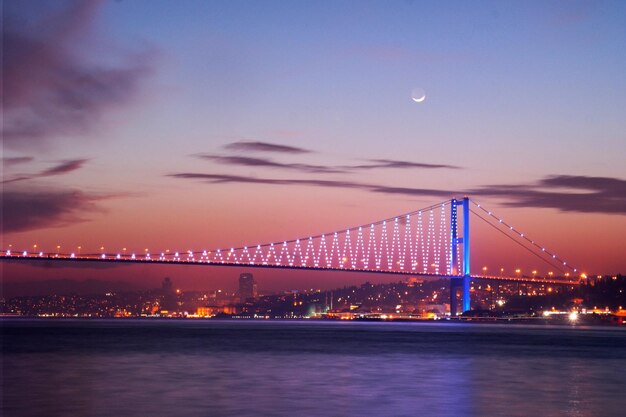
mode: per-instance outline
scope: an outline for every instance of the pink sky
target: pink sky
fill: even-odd
[[[351,227],[411,211],[466,193],[586,272],[608,274],[626,272],[626,166],[623,162],[626,148],[626,56],[626,6],[620,2],[572,6],[569,2],[502,4],[488,2],[448,5],[432,2],[359,5],[347,1],[330,5],[267,3],[264,7],[223,2],[25,2],[8,0],[3,15],[3,131],[2,250],[7,248],[75,251],[121,251],[204,249],[279,241]],[[71,268],[30,268],[2,262],[3,281],[73,278],[124,279],[157,284],[164,275],[198,284],[203,278],[235,282],[238,270],[171,267]],[[474,220],[473,267],[540,269],[535,260],[516,254]],[[363,277],[351,275],[320,276],[258,271],[271,289],[308,287],[314,278],[322,285],[340,286]],[[426,91],[426,100],[419,104],[410,99],[415,87]]]

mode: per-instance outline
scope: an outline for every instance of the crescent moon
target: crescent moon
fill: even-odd
[[[412,100],[418,103],[420,103],[424,101],[426,97],[424,94],[423,96],[418,98],[412,97]]]

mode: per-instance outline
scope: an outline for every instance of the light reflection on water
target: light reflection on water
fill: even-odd
[[[405,323],[377,323],[182,321],[40,321],[2,320],[3,343],[3,416],[338,416],[357,415],[378,416],[623,416],[626,354],[626,332],[621,329],[578,329],[551,327],[496,326]]]

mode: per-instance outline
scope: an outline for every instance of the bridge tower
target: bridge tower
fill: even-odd
[[[450,254],[451,260],[450,299],[450,310],[452,318],[457,315],[457,288],[462,287],[462,312],[470,310],[470,238],[469,215],[469,198],[465,197],[460,201],[455,199],[451,199],[451,250]],[[458,237],[458,230],[457,207],[461,205],[463,212],[463,237]],[[459,244],[462,244],[463,261],[462,266],[462,274],[459,268]]]

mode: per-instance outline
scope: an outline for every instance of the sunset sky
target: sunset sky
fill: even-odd
[[[588,273],[626,273],[626,1],[170,1],[160,0],[78,1],[3,0],[2,249],[55,251],[58,244],[65,252],[121,251],[222,248],[290,239],[375,221],[467,194]],[[4,282],[66,278],[126,279],[153,285],[166,276],[194,287],[212,288],[236,280],[238,269],[141,266],[38,267],[1,262]],[[540,269],[535,260],[506,254],[507,246],[478,226],[471,259],[475,267]],[[350,274],[317,275],[259,270],[266,290],[322,285],[332,287],[363,280]],[[415,89],[427,94],[422,103],[411,100]]]

